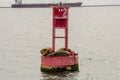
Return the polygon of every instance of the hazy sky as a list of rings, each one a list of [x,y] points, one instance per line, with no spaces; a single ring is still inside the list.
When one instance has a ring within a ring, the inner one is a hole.
[[[55,3],[60,1],[67,2],[79,2],[77,1],[81,2],[79,1],[84,2],[82,3],[86,5],[90,5],[103,4],[120,4],[120,0],[23,0],[23,3],[44,3],[51,2],[55,2]],[[14,4],[14,0],[0,0],[0,6],[10,6],[13,2]]]

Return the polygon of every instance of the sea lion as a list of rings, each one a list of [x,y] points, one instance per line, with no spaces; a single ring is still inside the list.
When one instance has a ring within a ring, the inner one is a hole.
[[[67,51],[56,51],[56,52],[46,55],[50,57],[59,56],[69,56],[71,53]]]
[[[66,48],[61,48],[59,49],[55,52],[52,51],[52,48],[48,47],[49,48],[43,48],[40,52],[43,56],[47,56],[51,57],[56,56],[69,56],[71,54],[72,50],[70,49],[66,50]]]
[[[48,47],[49,48],[43,48],[40,52],[43,56],[47,56],[47,55],[52,53],[52,48]]]
[[[72,52],[72,50],[70,49],[66,50],[66,48],[61,48],[56,51],[65,51]]]

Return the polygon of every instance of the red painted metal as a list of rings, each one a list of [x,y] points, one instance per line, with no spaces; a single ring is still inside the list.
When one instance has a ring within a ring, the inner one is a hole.
[[[41,62],[42,66],[51,67],[61,67],[73,65],[78,64],[78,55],[72,55],[70,56],[64,56],[54,57],[50,57],[42,56],[42,60],[41,58],[42,62],[41,60],[42,64]]]
[[[53,7],[53,26],[52,39],[52,48],[54,52],[55,50],[55,42],[56,40],[54,39],[59,38],[65,38],[65,47],[67,51],[68,49],[68,11],[69,7],[65,6],[57,6]],[[56,36],[56,31],[55,33],[56,29],[65,29],[65,36]]]
[[[62,28],[67,27],[68,27],[68,9],[69,7],[58,6],[56,7],[57,6],[53,7],[53,27],[64,27]]]
[[[67,51],[68,49],[68,11],[69,7],[63,6],[56,6],[54,7],[53,8],[53,21],[52,36],[52,44],[53,56],[42,56],[41,59],[41,63],[42,67],[45,67],[49,69],[52,68],[67,67],[74,65],[77,65],[78,63],[78,53],[77,55],[74,51],[70,52],[70,55],[68,56],[55,56],[54,54],[56,46],[55,41],[56,43],[56,38],[61,39],[65,39],[65,43],[64,47],[65,47]],[[64,32],[65,34],[61,36],[57,35],[56,34],[56,29],[64,29]]]

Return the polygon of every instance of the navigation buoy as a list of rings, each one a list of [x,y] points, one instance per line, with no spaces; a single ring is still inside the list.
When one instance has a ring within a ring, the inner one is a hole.
[[[54,72],[69,71],[79,71],[78,59],[78,55],[75,51],[74,53],[74,50],[68,48],[68,15],[69,7],[67,6],[63,6],[59,5],[61,6],[54,6],[53,9],[53,22],[52,37],[52,47],[50,48],[51,47],[45,48],[44,48],[39,52],[42,54],[41,59],[41,71],[46,72]],[[56,49],[56,45],[58,44],[55,44],[56,40],[56,38],[63,39],[65,39],[65,47],[61,48],[57,50]],[[61,30],[59,29],[64,29],[65,35],[63,36],[56,36],[56,30]]]

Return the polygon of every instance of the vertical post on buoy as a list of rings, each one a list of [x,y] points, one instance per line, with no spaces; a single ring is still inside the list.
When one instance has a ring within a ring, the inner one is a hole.
[[[62,39],[61,38],[65,39],[65,47],[67,51],[68,49],[68,11],[69,7],[65,6],[61,6],[63,5],[61,3],[60,6],[54,6],[53,9],[53,24],[52,37],[52,49],[54,53],[56,45],[55,42],[56,44],[56,38]],[[64,29],[65,35],[63,36],[56,36],[56,29]]]

